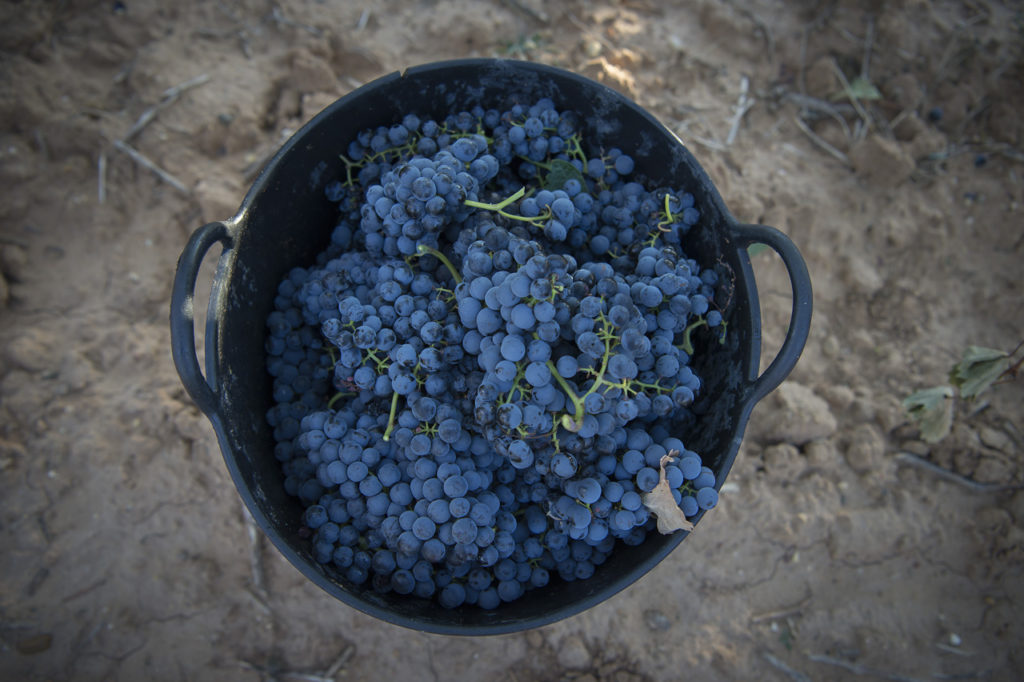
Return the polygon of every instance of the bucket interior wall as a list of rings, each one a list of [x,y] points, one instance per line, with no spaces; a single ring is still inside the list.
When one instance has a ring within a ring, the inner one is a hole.
[[[360,130],[400,121],[407,112],[434,119],[477,104],[501,110],[515,102],[527,104],[549,96],[559,109],[577,110],[584,122],[584,146],[589,155],[614,146],[628,151],[636,161],[636,174],[647,178],[648,186],[666,186],[692,193],[703,216],[683,243],[688,256],[717,269],[721,280],[716,296],[729,302],[725,343],[697,333],[694,367],[704,385],[693,411],[697,419],[677,426],[674,434],[701,454],[721,485],[736,453],[748,410],[744,388],[756,374],[760,328],[757,300],[746,254],[733,243],[729,227],[734,224],[709,179],[682,144],[644,111],[607,88],[560,70],[522,62],[468,60],[431,65],[381,79],[336,102],[296,135],[269,165],[248,194],[237,222],[234,248],[225,255],[222,304],[212,312],[217,334],[207,371],[220,382],[221,437],[226,461],[239,490],[261,527],[294,565],[331,594],[364,611],[396,623],[425,630],[469,634],[493,633],[540,625],[583,610],[622,589],[649,570],[680,542],[684,534],[661,536],[653,531],[639,548],[619,545],[591,579],[565,584],[553,577],[552,583],[490,613],[473,607],[448,612],[432,602],[353,587],[314,560],[308,539],[300,537],[302,505],[285,493],[280,465],[273,455],[274,439],[264,417],[271,405],[272,384],[265,368],[265,320],[272,309],[278,283],[293,266],[308,266],[326,245],[337,218],[337,207],[324,198],[323,187],[344,170],[337,157]]]

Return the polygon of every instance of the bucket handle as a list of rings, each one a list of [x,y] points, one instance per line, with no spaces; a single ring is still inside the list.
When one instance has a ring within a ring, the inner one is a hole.
[[[792,291],[792,308],[790,322],[783,345],[776,356],[764,371],[754,381],[750,388],[751,405],[758,402],[781,384],[795,366],[805,346],[809,333],[812,314],[812,287],[806,263],[794,243],[783,233],[775,228],[763,225],[745,224],[736,224],[732,230],[740,247],[744,250],[752,244],[758,243],[763,244],[774,250],[781,258],[789,275]]]
[[[225,222],[213,222],[198,228],[191,236],[179,259],[173,284],[170,315],[172,354],[176,368],[187,391],[202,411],[210,417],[214,416],[218,404],[217,387],[204,376],[199,364],[195,343],[194,328],[194,292],[199,269],[208,250],[216,243],[221,243],[225,251],[231,249],[233,244],[231,230]]]

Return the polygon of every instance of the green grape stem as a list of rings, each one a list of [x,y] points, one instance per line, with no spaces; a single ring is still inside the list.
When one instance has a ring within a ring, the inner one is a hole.
[[[383,352],[372,348],[370,349],[366,349],[366,356],[362,364],[366,364],[367,361],[372,361],[375,363],[378,374],[383,374],[388,370],[389,362],[386,354],[383,358],[378,355],[378,352]]]
[[[442,253],[438,250],[424,244],[419,244],[416,251],[421,255],[429,254],[440,260],[450,273],[457,284],[462,282],[462,278],[449,259]]]
[[[707,324],[706,319],[702,316],[689,325],[684,331],[684,337],[680,349],[692,357],[694,350],[692,340],[692,332],[696,329]]]
[[[525,187],[521,187],[519,190],[500,202],[495,204],[466,199],[463,204],[472,207],[487,210],[500,211],[510,204],[523,197],[526,191]]]
[[[610,330],[611,325],[604,318],[602,314],[599,318],[603,325],[602,332],[599,336],[604,341],[605,349],[601,361],[601,365],[590,388],[581,396],[577,396],[575,392],[564,378],[557,372],[557,368],[550,359],[546,363],[556,380],[561,386],[574,407],[574,413],[571,417],[568,413],[561,418],[562,426],[574,432],[581,428],[585,412],[585,399],[600,388],[604,386],[618,387],[618,385],[605,380],[604,375],[607,369],[613,345],[611,341],[617,337]]]
[[[582,396],[578,396],[571,386],[557,371],[555,364],[549,359],[546,364],[557,382],[565,392],[574,409],[572,414],[563,414],[559,421],[563,427],[570,431],[575,432],[581,428],[585,412],[585,401],[588,396],[602,389],[620,390],[628,397],[630,393],[634,395],[645,389],[662,393],[669,393],[672,388],[625,378],[620,381],[612,381],[605,377],[613,349],[619,341],[613,326],[602,314],[597,317],[602,326],[597,336],[604,342],[605,347],[600,366],[596,371],[589,370],[594,377],[592,385]]]
[[[581,161],[585,168],[587,162],[587,158],[581,146],[578,134],[575,133],[565,140],[566,144],[566,150],[568,155]]]
[[[662,232],[668,232],[671,224],[675,222],[670,207],[670,199],[674,198],[670,194],[666,194],[664,202],[665,208],[665,215],[664,220],[660,221],[657,225],[658,230]]]
[[[523,197],[526,193],[525,187],[521,187],[518,191],[498,203],[489,203],[466,199],[464,202],[465,205],[470,207],[497,212],[500,215],[509,219],[525,222],[538,226],[542,225],[551,215],[549,208],[536,217],[529,217],[513,214],[503,210],[508,206]]]
[[[327,406],[328,410],[332,409],[335,403],[339,400],[344,397],[352,397],[356,395],[355,393],[343,392],[339,391],[328,401]]]
[[[394,427],[397,409],[399,395],[397,392],[393,392],[390,408],[388,424],[382,438],[385,442],[389,441],[391,433]]]

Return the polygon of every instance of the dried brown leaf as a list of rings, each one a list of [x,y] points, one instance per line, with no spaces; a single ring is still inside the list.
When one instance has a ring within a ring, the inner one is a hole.
[[[679,454],[678,450],[673,450],[661,458],[660,465],[660,481],[653,490],[643,496],[643,502],[647,509],[657,517],[657,530],[663,534],[670,534],[678,530],[692,531],[694,525],[686,519],[685,515],[676,503],[668,483],[665,468]]]

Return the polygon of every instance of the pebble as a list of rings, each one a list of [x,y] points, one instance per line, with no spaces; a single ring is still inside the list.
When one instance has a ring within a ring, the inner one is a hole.
[[[807,462],[796,447],[788,443],[782,443],[765,448],[764,453],[765,472],[769,479],[782,482],[793,482],[807,467]]]
[[[1017,468],[1011,462],[1000,456],[994,456],[982,455],[978,460],[971,477],[981,483],[996,484],[1011,484],[1017,477]]]
[[[872,296],[884,287],[885,281],[876,268],[864,259],[854,254],[847,254],[845,268],[848,280],[865,296]]]
[[[591,662],[591,657],[590,653],[582,639],[577,635],[570,635],[560,642],[557,648],[557,659],[559,664],[563,667],[569,669],[583,669],[589,667]]]
[[[758,421],[760,433],[755,434],[763,442],[784,442],[799,446],[815,440],[826,438],[836,431],[837,423],[827,402],[804,385],[793,382],[785,382],[765,400],[765,405],[756,409],[763,409],[770,417]]]
[[[32,655],[44,652],[51,648],[53,641],[53,636],[49,633],[44,633],[23,638],[15,642],[15,648],[20,654],[27,655]]]
[[[896,186],[907,180],[916,167],[914,159],[895,141],[873,134],[853,146],[848,155],[857,173],[870,182],[889,188]]]
[[[841,350],[841,345],[837,337],[830,335],[822,342],[822,351],[825,356],[832,359],[839,357]]]
[[[54,349],[57,345],[55,337],[39,328],[29,328],[9,342],[5,350],[6,359],[13,366],[32,372],[36,372],[51,368],[56,364],[53,357]]]
[[[982,426],[978,431],[978,435],[982,443],[988,447],[1006,454],[1012,454],[1015,449],[1012,439],[1003,431],[987,426]]]
[[[649,609],[644,612],[644,622],[651,631],[667,631],[672,627],[672,623],[666,615],[662,611],[655,609]]]
[[[867,474],[880,468],[885,452],[885,441],[876,427],[870,424],[861,424],[855,428],[852,434],[847,440],[848,444],[844,454],[848,465],[859,474]]]
[[[11,244],[5,244],[0,247],[0,271],[12,281],[19,281],[27,276],[29,267],[27,250],[17,245]]]
[[[847,386],[838,384],[827,386],[822,389],[822,395],[834,410],[841,411],[847,408],[854,401],[856,397],[852,389]]]
[[[827,440],[823,439],[807,444],[804,450],[809,465],[827,470],[833,469],[839,461],[839,454],[835,444],[832,440]]]
[[[917,439],[910,439],[901,442],[900,447],[903,451],[922,457],[927,456],[932,448],[925,442]]]

